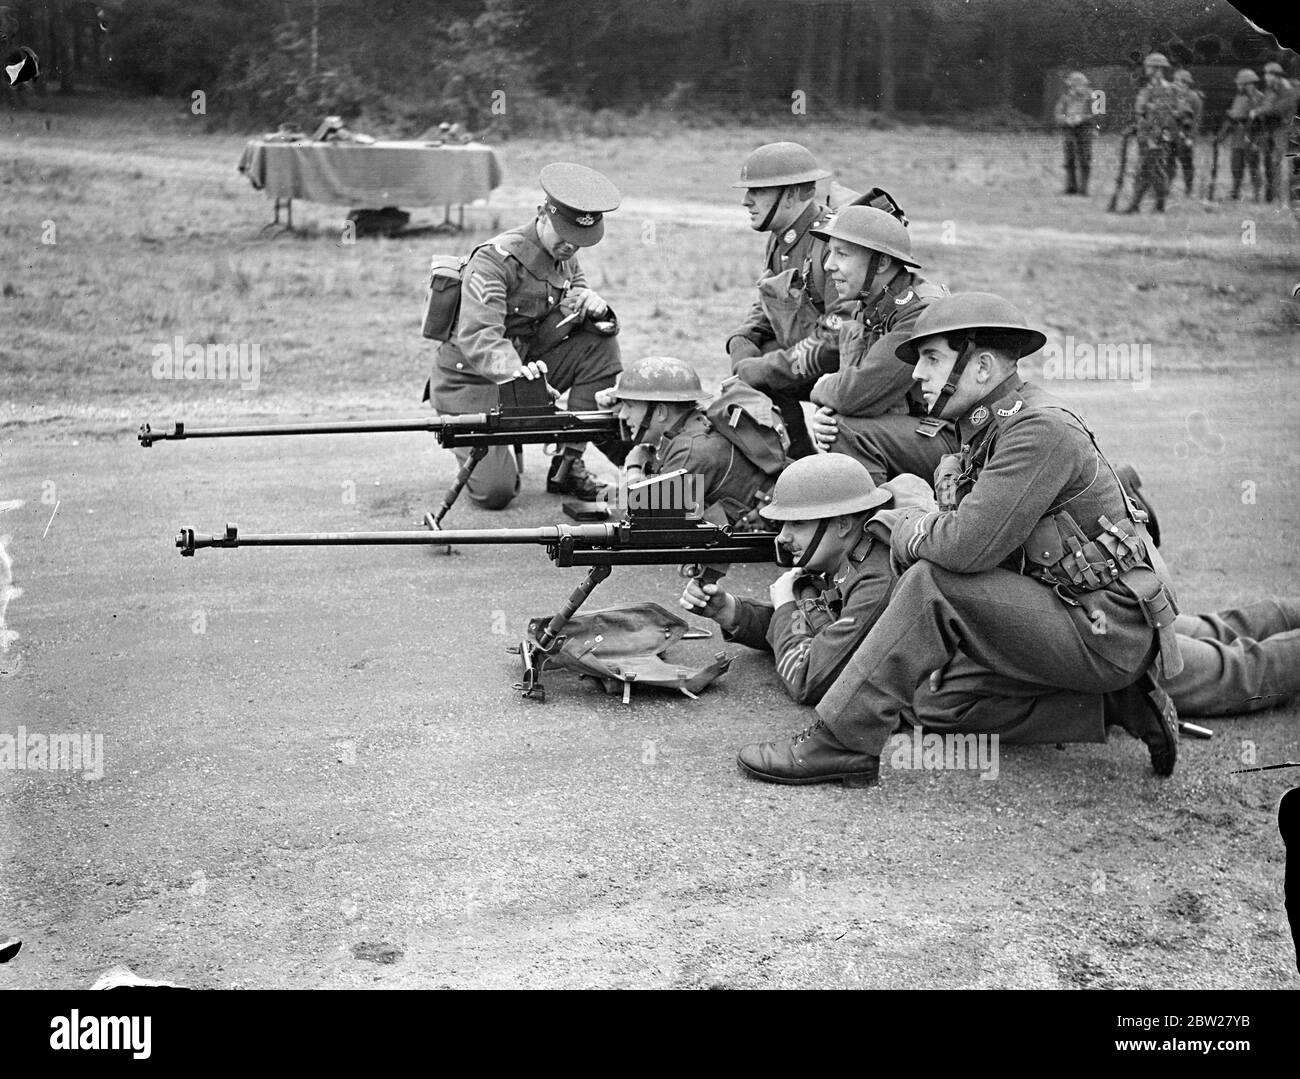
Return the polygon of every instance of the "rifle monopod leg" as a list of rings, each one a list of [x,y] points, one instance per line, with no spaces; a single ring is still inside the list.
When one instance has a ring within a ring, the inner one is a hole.
[[[424,522],[430,530],[441,531],[440,525],[442,520],[458,498],[476,467],[488,453],[488,446],[475,446],[471,448],[469,456],[461,466],[452,487],[444,495],[441,503],[436,510],[425,514]],[[449,547],[445,550],[450,551]]]
[[[530,623],[528,636],[521,642],[518,651],[522,658],[524,670],[522,682],[514,687],[522,690],[522,697],[545,701],[545,691],[540,679],[545,663],[545,656],[553,652],[564,641],[560,634],[566,624],[599,584],[609,576],[612,568],[609,564],[599,564],[591,567],[587,575],[556,614],[543,627],[541,618]],[[538,653],[542,653],[542,659],[537,659]]]

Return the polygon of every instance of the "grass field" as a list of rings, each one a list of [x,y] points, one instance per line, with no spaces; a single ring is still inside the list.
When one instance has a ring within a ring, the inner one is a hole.
[[[341,243],[345,207],[295,206],[301,236],[261,239],[271,206],[235,169],[244,139],[207,133],[173,107],[92,100],[0,116],[0,229],[6,258],[0,267],[1,497],[38,503],[45,478],[77,494],[76,462],[94,457],[96,491],[132,515],[157,509],[131,435],[139,421],[416,412],[432,353],[418,331],[429,254],[461,250],[532,213],[537,170],[552,159],[581,161],[607,172],[626,196],[586,263],[592,284],[620,311],[624,357],[672,353],[697,364],[708,383],[727,373],[722,341],[749,303],[761,249],[729,187],[747,150],[765,140],[804,140],[850,187],[885,186],[912,215],[916,251],[932,280],[1006,294],[1056,340],[1150,346],[1150,380],[1058,380],[1050,387],[1083,409],[1113,459],[1136,463],[1159,510],[1184,610],[1216,608],[1270,594],[1300,594],[1299,314],[1290,289],[1300,281],[1296,218],[1275,207],[1172,197],[1167,215],[1107,215],[1117,145],[1099,143],[1090,199],[1064,198],[1054,137],[919,130],[848,132],[812,126],[655,132],[621,140],[514,141],[498,146],[506,184],[470,214],[472,234]],[[985,961],[895,953],[890,975],[940,985],[1295,987],[1280,902],[1282,856],[1271,814],[1287,774],[1244,780],[1226,775],[1252,744],[1261,764],[1300,755],[1295,706],[1215,724],[1216,740],[1189,746],[1178,774],[1165,785],[1105,757],[1062,766],[1046,748],[1021,757],[1019,778],[994,793],[951,793],[937,780],[914,777],[915,817],[896,777],[880,818],[882,862],[907,904],[950,903],[947,942],[997,922],[998,954]],[[702,944],[674,960],[661,942],[644,946],[677,973],[627,984],[858,984],[806,911],[791,923],[803,957],[797,977],[770,956],[771,983],[740,956]],[[719,939],[750,947],[746,920],[804,902],[806,891],[731,907],[726,892],[681,882],[711,872],[683,857],[671,887],[644,865],[624,879],[617,826],[608,849],[593,845],[584,856],[633,895],[644,877],[690,941],[687,911],[706,912]],[[255,393],[231,383],[154,380],[152,349],[180,335],[189,343],[259,344],[264,369]],[[413,454],[394,457],[370,510],[377,527],[397,527],[452,471]],[[73,608],[78,576],[68,569],[46,595],[29,583],[9,617],[21,629],[24,604],[47,609],[29,643],[50,653],[83,636]],[[222,473],[171,481],[176,492],[271,505],[268,451],[244,445],[262,463],[240,475],[224,452]],[[860,826],[837,791],[783,802],[766,790],[738,786],[745,804],[795,805],[831,837]],[[838,885],[824,893],[843,921],[866,894],[887,906],[890,883],[828,854]],[[360,474],[341,451],[284,473],[299,490],[327,489]],[[797,721],[756,659],[743,666],[775,734]],[[680,748],[682,753],[733,753],[732,736],[715,715]],[[4,802],[18,831],[63,812],[53,803],[24,795]],[[115,548],[117,564],[93,548],[77,554],[80,573],[123,572],[132,550]],[[315,984],[292,964],[241,974],[247,984]],[[694,773],[682,794],[709,830],[712,788]],[[511,958],[480,939],[478,953],[495,978],[509,984]],[[662,818],[671,788],[648,796],[649,829],[667,845]],[[570,928],[561,957],[581,953],[600,921]],[[802,861],[778,862],[777,881],[822,856],[808,833]],[[910,923],[901,907],[871,931],[883,942]],[[528,524],[540,498],[513,506],[500,523]],[[600,754],[617,752],[613,721],[594,728]],[[131,517],[131,528],[154,537],[177,522]],[[1041,943],[1064,925],[1077,927],[1078,947]],[[56,705],[64,690],[49,682],[23,688]],[[29,913],[55,901],[15,884]],[[149,583],[124,585],[142,610],[149,604]],[[538,948],[539,927],[523,921],[515,936]],[[733,680],[720,699],[742,705],[746,686]],[[234,975],[197,971],[191,977],[223,985]],[[559,715],[578,730],[589,708]],[[490,522],[459,507],[463,526]],[[109,628],[101,651],[121,655]],[[716,863],[737,852],[707,845]],[[293,903],[284,894],[247,903]],[[854,896],[854,872],[871,878]],[[622,934],[658,932],[624,923]]]

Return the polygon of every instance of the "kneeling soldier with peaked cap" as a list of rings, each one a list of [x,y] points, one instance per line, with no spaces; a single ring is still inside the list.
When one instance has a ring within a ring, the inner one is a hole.
[[[941,510],[906,510],[890,534],[893,557],[901,574],[887,608],[818,705],[813,725],[786,740],[745,746],[738,760],[756,778],[779,783],[875,782],[884,745],[912,706],[915,690],[959,652],[992,674],[992,696],[1048,697],[1066,689],[1091,701],[1088,714],[1062,714],[1063,740],[1104,740],[1106,721],[1118,723],[1147,743],[1156,773],[1170,774],[1178,752],[1175,708],[1151,676],[1155,660],[1168,678],[1182,669],[1172,624],[1176,613],[1164,565],[1142,525],[1143,513],[1130,501],[1083,421],[1056,399],[1019,379],[1016,360],[1039,349],[1047,340],[1008,301],[990,294],[969,293],[933,301],[897,354],[910,364],[934,415],[956,418],[963,447],[935,473]],[[1082,724],[1092,724],[1093,738],[1083,737]]]
[[[594,409],[596,392],[611,385],[621,368],[616,319],[608,304],[589,288],[576,251],[597,244],[604,235],[603,215],[617,208],[621,197],[612,183],[596,171],[577,164],[559,163],[546,166],[538,177],[546,197],[533,222],[502,234],[474,250],[463,270],[459,312],[452,334],[440,344],[428,394],[439,413],[451,415],[489,410],[497,405],[497,385],[518,376],[543,377],[557,390],[568,391],[568,408],[575,411]],[[487,509],[503,509],[519,490],[519,476],[510,447],[492,447],[466,484],[470,497]],[[582,465],[582,444],[569,444],[552,460],[546,490],[593,500],[601,490]],[[597,445],[618,464],[626,449],[615,441]],[[456,450],[462,464],[469,451]]]
[[[827,268],[842,297],[853,304],[841,328],[839,371],[821,376],[810,395],[817,407],[812,426],[819,448],[848,454],[864,464],[878,484],[902,473],[930,477],[942,456],[957,447],[952,424],[924,415],[924,407],[908,371],[900,366],[893,350],[905,339],[928,303],[946,294],[945,289],[924,279],[912,254],[909,231],[898,219],[881,209],[856,205],[841,209],[828,226],[813,231],[828,241]]]

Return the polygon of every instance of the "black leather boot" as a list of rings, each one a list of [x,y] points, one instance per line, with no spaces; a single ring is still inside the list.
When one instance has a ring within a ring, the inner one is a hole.
[[[1149,751],[1154,774],[1168,777],[1174,771],[1178,748],[1178,720],[1176,710],[1172,700],[1157,683],[1150,673],[1146,671],[1131,687],[1104,695],[1104,713],[1107,727],[1117,725],[1144,742]]]
[[[744,771],[755,778],[769,782],[798,785],[837,781],[842,781],[845,787],[862,788],[876,785],[879,781],[879,757],[855,752],[842,745],[819,718],[813,725],[788,738],[777,742],[757,743],[745,746],[738,755],[738,762]]]
[[[582,501],[599,501],[606,491],[605,485],[599,483],[587,472],[581,454],[566,453],[553,456],[547,478],[546,487],[548,493],[571,495]]]

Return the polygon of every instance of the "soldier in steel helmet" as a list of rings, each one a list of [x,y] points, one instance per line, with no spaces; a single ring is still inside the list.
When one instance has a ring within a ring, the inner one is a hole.
[[[1194,177],[1195,142],[1200,130],[1204,109],[1204,94],[1194,87],[1194,78],[1191,72],[1185,69],[1180,69],[1174,72],[1172,81],[1179,101],[1179,130],[1172,143],[1168,167],[1169,183],[1172,185],[1181,166],[1186,195],[1191,195]]]
[[[878,487],[861,465],[842,455],[827,454],[797,461],[783,472],[761,516],[782,526],[778,542],[795,564],[770,585],[768,604],[730,594],[722,585],[691,580],[682,592],[681,607],[719,622],[726,639],[773,654],[778,675],[789,697],[798,704],[817,706],[886,609],[897,579],[889,557],[893,530],[906,511],[939,509],[927,482],[905,473]],[[1220,717],[1258,711],[1288,702],[1300,692],[1300,598],[1274,598],[1207,615],[1178,614],[1174,625],[1183,671],[1160,682],[1181,715],[1192,717]],[[959,733],[995,733],[1006,743],[1097,741],[1098,723],[1060,723],[1061,714],[1096,712],[1095,700],[1071,690],[1027,696],[1009,693],[1013,684],[959,652],[919,686],[904,718],[929,730]]]
[[[1055,122],[1062,130],[1064,142],[1064,164],[1066,179],[1064,194],[1076,194],[1087,196],[1092,157],[1092,145],[1097,123],[1092,107],[1092,95],[1089,80],[1084,73],[1076,71],[1070,73],[1064,80],[1066,88],[1057,100],[1054,111]]]
[[[1285,76],[1285,71],[1279,62],[1273,61],[1264,65],[1265,88],[1261,100],[1250,112],[1250,118],[1258,121],[1261,129],[1261,142],[1265,179],[1265,201],[1271,202],[1280,196],[1284,202],[1290,197],[1286,189],[1285,166],[1290,139],[1295,129],[1297,108],[1300,103],[1300,89]]]
[[[842,208],[826,227],[813,230],[827,241],[827,270],[843,298],[853,303],[841,327],[840,370],[821,376],[810,394],[816,409],[811,429],[820,448],[848,454],[865,465],[878,485],[899,473],[931,476],[941,457],[957,448],[952,424],[926,416],[924,403],[915,392],[909,372],[900,369],[894,352],[928,304],[947,290],[922,278],[906,226],[889,213],[873,207],[855,205]]]
[[[704,391],[697,371],[684,361],[670,357],[646,357],[635,362],[621,373],[615,386],[601,392],[596,399],[601,408],[616,405],[631,448],[624,463],[623,480],[628,487],[648,476],[684,470],[686,481],[699,501],[682,507],[700,511],[716,524],[752,525],[755,511],[765,500],[773,481],[756,452],[728,429],[729,438],[717,428],[703,409],[711,396]],[[776,447],[777,470],[784,465],[784,429],[769,400],[747,386],[751,414],[765,415],[773,428],[767,448]]]
[[[596,171],[573,163],[546,165],[539,178],[545,197],[532,222],[501,234],[474,251],[463,271],[459,312],[452,337],[440,344],[426,396],[443,415],[483,411],[497,406],[497,385],[518,376],[545,377],[554,389],[567,392],[570,410],[594,409],[596,392],[611,385],[621,368],[616,318],[608,303],[590,288],[576,253],[599,242],[604,233],[604,215],[616,209],[621,198],[613,183]],[[469,496],[486,509],[501,509],[514,498],[521,481],[510,447],[492,447],[466,484]],[[601,488],[584,469],[582,443],[565,444],[550,463],[547,491],[595,499]],[[627,448],[610,441],[597,444],[617,464]],[[462,462],[469,451],[456,450]]]
[[[823,454],[795,461],[778,477],[770,503],[758,510],[763,517],[781,526],[778,542],[794,564],[770,586],[768,604],[727,593],[722,585],[691,580],[679,601],[686,610],[717,620],[726,639],[773,653],[779,678],[791,698],[799,704],[817,704],[885,608],[893,582],[889,549],[891,523],[901,510],[912,507],[935,508],[934,497],[926,480],[904,474],[878,487],[861,464],[841,454]]]
[[[900,575],[887,608],[821,700],[813,725],[785,740],[744,746],[738,760],[747,773],[765,781],[800,784],[844,780],[856,786],[876,782],[882,749],[912,705],[917,688],[959,653],[982,665],[991,679],[988,696],[1031,701],[1036,725],[1053,724],[1060,741],[1104,740],[1106,723],[1118,723],[1147,744],[1156,774],[1170,774],[1177,755],[1176,712],[1151,672],[1172,678],[1182,667],[1173,625],[1176,612],[1164,565],[1143,526],[1142,513],[1129,499],[1084,422],[1055,398],[1018,377],[1017,360],[1039,349],[1046,341],[1005,298],[969,292],[934,300],[896,351],[912,370],[934,415],[956,420],[962,449],[936,473],[936,489],[947,488],[938,510],[908,509],[891,531],[891,553]],[[983,714],[999,733],[998,709]],[[1012,723],[1025,723],[1024,709],[1016,710]]]
[[[1163,54],[1156,52],[1145,57],[1146,83],[1138,93],[1134,107],[1134,124],[1130,130],[1136,137],[1139,161],[1132,199],[1124,213],[1137,213],[1146,192],[1153,189],[1156,211],[1164,213],[1169,181],[1168,169],[1171,149],[1179,134],[1182,105],[1176,89],[1167,77],[1171,64]]]
[[[768,233],[762,274],[757,284],[758,295],[744,322],[727,337],[726,346],[734,374],[772,399],[780,410],[791,440],[791,456],[796,459],[815,452],[807,431],[801,404],[819,375],[838,367],[838,296],[823,267],[825,245],[812,234],[813,226],[826,221],[830,211],[816,200],[816,182],[831,176],[804,146],[789,141],[759,146],[743,163],[739,181],[731,186],[745,191],[743,203],[754,231]]]
[[[1259,201],[1261,193],[1260,154],[1257,141],[1259,124],[1251,115],[1264,98],[1258,88],[1259,76],[1252,69],[1241,69],[1235,77],[1236,93],[1216,137],[1221,141],[1227,138],[1230,155],[1230,167],[1232,178],[1231,198],[1239,201],[1245,172],[1249,171],[1255,203]]]

